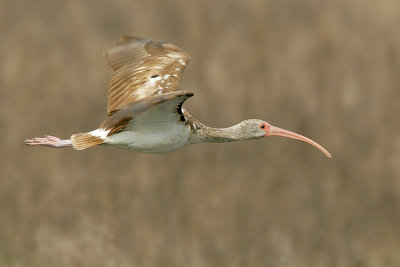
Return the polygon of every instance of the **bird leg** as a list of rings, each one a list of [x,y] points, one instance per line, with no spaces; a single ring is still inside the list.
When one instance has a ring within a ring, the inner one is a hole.
[[[43,137],[45,138],[38,138],[28,139],[24,141],[26,145],[35,146],[45,146],[57,148],[61,148],[68,147],[72,146],[72,143],[70,139],[65,140],[61,140],[60,138],[52,136],[47,135]]]

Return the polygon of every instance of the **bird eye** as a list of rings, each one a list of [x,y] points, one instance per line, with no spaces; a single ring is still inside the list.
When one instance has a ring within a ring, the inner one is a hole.
[[[259,128],[264,129],[265,127],[265,125],[263,124],[259,126],[261,127]]]

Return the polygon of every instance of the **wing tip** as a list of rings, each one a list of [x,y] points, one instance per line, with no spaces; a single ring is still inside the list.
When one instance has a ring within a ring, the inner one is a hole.
[[[194,93],[190,91],[175,91],[177,92],[172,92],[164,94],[165,98],[165,100],[169,100],[177,97],[185,96],[186,98],[186,99],[190,97],[194,96]]]

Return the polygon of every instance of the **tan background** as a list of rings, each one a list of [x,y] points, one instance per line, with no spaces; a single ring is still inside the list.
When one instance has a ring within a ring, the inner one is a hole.
[[[4,1],[0,2],[0,266],[285,266],[400,266],[400,0],[350,0],[328,1],[316,0],[186,1],[138,0],[94,1]],[[196,93],[184,106],[199,120],[211,126],[229,126],[247,118],[264,119],[274,125],[304,134],[325,146],[334,155],[331,161],[310,145],[278,137],[226,144],[198,144],[169,154],[151,155],[101,147],[79,152],[69,149],[30,148],[22,145],[25,138],[50,134],[66,138],[71,134],[96,128],[106,113],[106,88],[111,72],[101,54],[102,50],[112,46],[121,33],[167,40],[185,49],[193,58],[184,74],[182,88]]]

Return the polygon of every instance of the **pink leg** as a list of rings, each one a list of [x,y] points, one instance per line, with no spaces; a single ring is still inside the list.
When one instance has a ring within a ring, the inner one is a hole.
[[[24,141],[26,145],[37,146],[45,146],[57,148],[61,148],[68,147],[72,146],[72,143],[70,139],[65,140],[61,140],[60,138],[52,136],[47,136],[47,135],[43,138],[38,138],[28,139]]]

